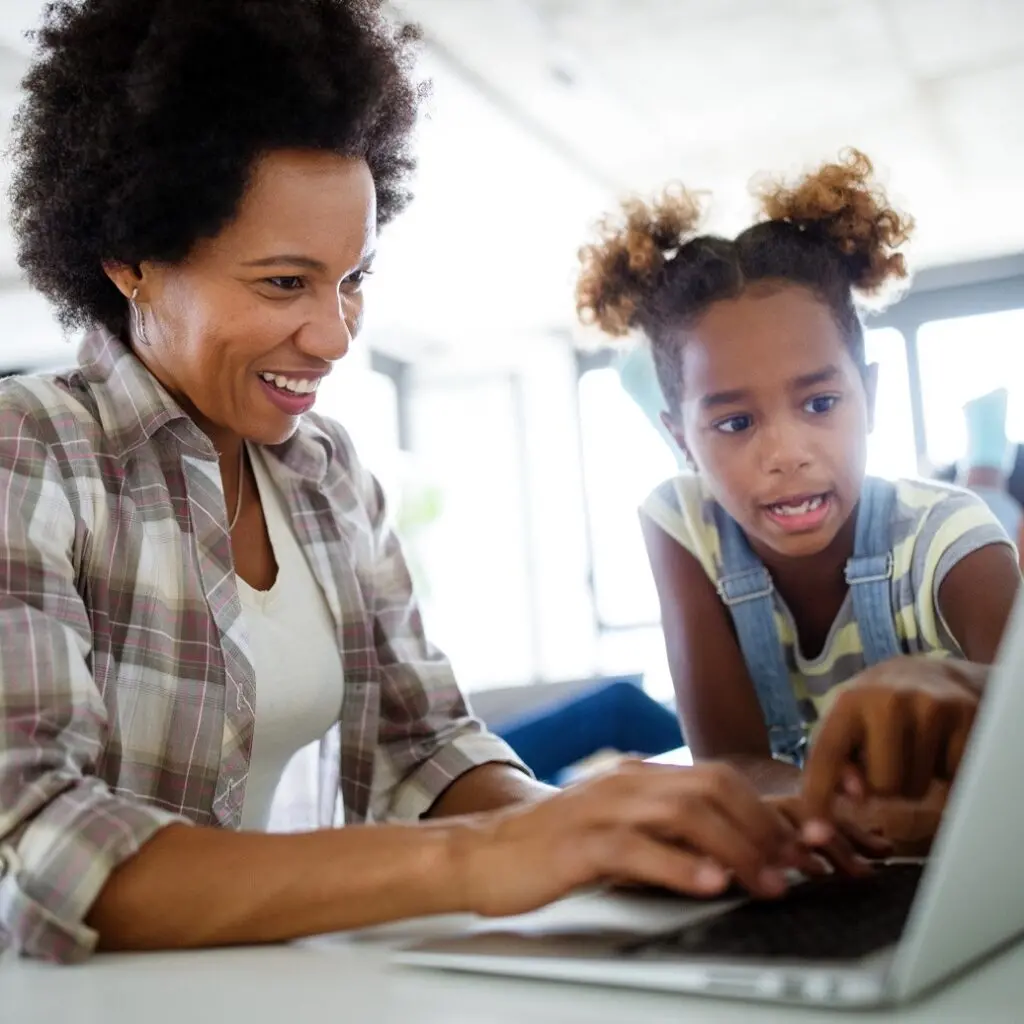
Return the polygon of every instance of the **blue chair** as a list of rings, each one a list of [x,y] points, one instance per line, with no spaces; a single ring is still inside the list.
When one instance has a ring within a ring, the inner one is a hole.
[[[556,785],[567,768],[602,750],[611,749],[622,753],[650,756],[666,752],[684,745],[677,715],[642,691],[640,677],[627,677],[598,685],[586,691],[495,727],[495,732],[508,742],[539,779]]]

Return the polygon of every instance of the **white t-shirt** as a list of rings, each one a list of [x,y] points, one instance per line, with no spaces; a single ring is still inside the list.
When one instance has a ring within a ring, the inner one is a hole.
[[[257,447],[248,447],[278,571],[275,582],[269,591],[256,591],[239,577],[238,587],[249,638],[256,679],[255,731],[242,815],[242,830],[266,830],[273,800],[286,765],[299,750],[322,738],[340,717],[343,689],[343,670],[334,620],[294,533],[286,507],[268,473]]]

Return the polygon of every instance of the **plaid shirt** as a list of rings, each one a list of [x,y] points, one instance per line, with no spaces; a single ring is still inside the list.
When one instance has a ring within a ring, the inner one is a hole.
[[[65,375],[12,378],[0,384],[0,941],[35,956],[71,962],[89,955],[97,938],[83,920],[111,872],[165,824],[179,821],[224,828],[239,828],[254,727],[256,683],[236,581],[218,460],[211,443],[128,349],[107,332],[93,332],[82,342],[79,367]],[[345,681],[341,720],[320,744],[315,825],[420,817],[453,780],[477,764],[496,761],[520,765],[511,750],[470,716],[447,661],[425,638],[398,542],[386,525],[381,488],[359,462],[339,425],[309,414],[289,442],[266,449],[268,467],[291,512],[293,527],[336,623]]]

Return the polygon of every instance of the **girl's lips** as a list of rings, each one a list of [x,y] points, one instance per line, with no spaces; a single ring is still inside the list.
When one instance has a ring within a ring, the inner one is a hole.
[[[763,507],[766,517],[778,528],[787,533],[806,533],[817,529],[825,522],[831,511],[833,502],[831,493],[827,493],[791,499]],[[790,511],[782,511],[788,507]]]

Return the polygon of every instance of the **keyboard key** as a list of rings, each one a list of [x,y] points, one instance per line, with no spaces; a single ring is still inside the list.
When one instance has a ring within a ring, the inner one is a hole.
[[[893,864],[877,868],[871,876],[853,879],[835,875],[802,883],[779,901],[750,901],[732,911],[630,944],[623,950],[628,954],[663,959],[671,956],[732,958],[737,957],[819,960],[857,959],[896,943],[905,927],[924,867],[919,864]]]

